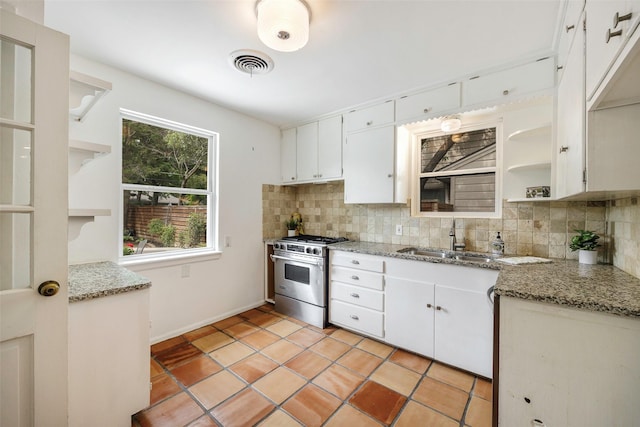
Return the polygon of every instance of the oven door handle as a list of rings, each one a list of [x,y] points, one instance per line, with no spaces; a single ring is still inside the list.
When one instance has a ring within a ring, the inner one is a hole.
[[[275,263],[277,259],[288,261],[301,263],[319,266],[321,264],[320,260],[311,261],[307,260],[303,260],[292,258],[279,256],[277,255],[270,254],[270,259]]]

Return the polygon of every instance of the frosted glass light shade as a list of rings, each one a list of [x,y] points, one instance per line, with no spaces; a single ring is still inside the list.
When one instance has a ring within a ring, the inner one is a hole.
[[[259,39],[267,46],[275,50],[285,52],[290,52],[298,50],[305,46],[308,41],[309,35],[309,10],[306,4],[299,0],[259,0],[257,4],[258,32]]]
[[[461,127],[462,122],[458,116],[450,116],[452,117],[447,117],[441,121],[441,130],[444,132],[453,132],[459,130]]]

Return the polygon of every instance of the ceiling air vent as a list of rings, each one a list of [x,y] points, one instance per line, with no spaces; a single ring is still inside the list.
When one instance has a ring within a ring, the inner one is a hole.
[[[265,74],[271,71],[274,65],[272,59],[267,55],[261,52],[253,50],[248,50],[238,50],[231,53],[229,59],[234,68],[240,71],[251,75],[258,74]]]

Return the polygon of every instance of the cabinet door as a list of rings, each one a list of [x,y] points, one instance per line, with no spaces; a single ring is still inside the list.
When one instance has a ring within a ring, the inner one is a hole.
[[[281,139],[280,150],[281,172],[281,181],[284,183],[296,182],[296,128],[283,130]]]
[[[584,86],[584,31],[580,28],[575,37],[565,67],[563,78],[558,88],[557,103],[557,134],[555,156],[555,191],[555,197],[560,198],[579,193],[584,191],[583,172],[585,165],[585,109]]]
[[[624,45],[637,18],[637,14],[640,9],[638,1],[618,0],[608,0],[606,1],[588,1],[586,7],[587,30],[586,39],[586,88],[587,100],[591,99],[612,63]],[[619,22],[614,27],[614,18],[617,13],[619,17],[629,14],[633,13],[629,20]]]
[[[297,181],[308,181],[318,178],[318,122],[313,122],[297,128],[296,151],[296,157],[297,161],[296,165],[297,177]]]
[[[345,185],[345,203],[394,203],[394,176],[395,126],[391,125],[348,135],[346,140],[344,157],[345,165],[344,169]]]
[[[385,102],[387,103],[379,104],[374,106],[353,111],[347,114],[346,119],[346,124],[347,132],[352,132],[375,127],[387,124],[394,122],[395,114],[394,108],[395,106],[394,102]]]
[[[485,292],[474,292],[440,286],[435,287],[435,359],[481,375],[488,378],[492,378],[493,317],[493,306]]]
[[[385,340],[390,344],[430,357],[434,357],[434,285],[430,283],[419,282],[391,277],[387,277],[385,289]]]
[[[564,21],[560,33],[560,38],[558,50],[557,78],[557,82],[560,82],[562,78],[571,46],[577,32],[582,30],[582,24],[581,17],[584,6],[584,0],[574,1],[568,1]]]
[[[330,179],[342,177],[342,115],[329,118],[318,121],[318,178],[323,179]]]
[[[399,99],[396,103],[396,120],[398,125],[411,120],[419,120],[440,112],[455,109],[460,107],[460,83],[453,84]]]
[[[554,69],[554,60],[551,58],[541,60],[505,70],[471,79],[463,84],[463,103],[465,106],[490,102],[494,102],[554,87],[555,76]]]

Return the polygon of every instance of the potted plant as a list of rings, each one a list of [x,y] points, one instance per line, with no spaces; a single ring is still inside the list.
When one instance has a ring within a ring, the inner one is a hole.
[[[579,263],[586,264],[597,264],[597,252],[596,248],[600,246],[597,242],[600,237],[595,232],[586,230],[579,230],[573,230],[578,234],[572,237],[569,247],[573,251],[579,250]]]
[[[296,230],[298,226],[298,221],[292,217],[286,221],[285,224],[288,230],[288,236],[295,236],[296,234]]]

